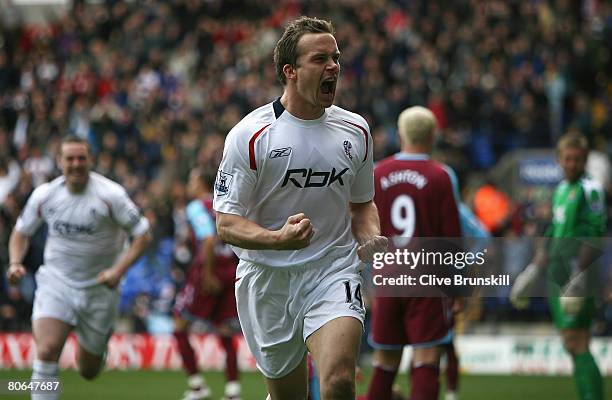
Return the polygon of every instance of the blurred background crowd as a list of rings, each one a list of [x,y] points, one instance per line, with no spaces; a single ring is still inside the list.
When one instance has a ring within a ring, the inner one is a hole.
[[[0,1],[0,266],[7,265],[7,239],[18,215],[32,189],[60,174],[55,164],[60,139],[69,132],[88,139],[96,156],[95,170],[122,184],[152,223],[156,239],[145,256],[130,270],[122,287],[122,311],[127,331],[168,331],[168,314],[177,288],[190,261],[189,231],[184,214],[187,198],[185,186],[189,170],[196,165],[215,168],[220,159],[225,135],[245,114],[282,94],[272,64],[272,51],[286,20],[303,14],[333,20],[341,54],[342,73],[336,104],[365,116],[373,133],[375,160],[397,151],[396,119],[399,112],[410,105],[426,105],[437,115],[440,131],[435,155],[455,169],[459,176],[466,204],[474,209],[494,236],[525,237],[537,235],[541,220],[546,220],[551,182],[531,188],[510,186],[505,174],[517,167],[511,156],[533,149],[547,149],[549,157],[557,137],[571,128],[586,134],[593,149],[594,170],[610,193],[609,157],[612,147],[612,3],[598,0],[440,0],[337,0],[330,2],[299,0],[212,0],[74,1],[66,11],[44,23],[28,23],[21,9],[8,0]],[[28,329],[34,282],[31,278],[15,288],[0,280],[0,331]],[[475,320],[505,320],[515,316],[505,298],[484,299],[471,318]],[[45,232],[37,234],[25,263],[32,272],[41,264]],[[611,333],[612,309],[603,304],[598,333]],[[547,319],[545,304],[536,302],[523,318]]]

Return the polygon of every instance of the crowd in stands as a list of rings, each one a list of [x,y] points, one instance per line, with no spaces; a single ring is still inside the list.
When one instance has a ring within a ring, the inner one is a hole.
[[[451,0],[442,1],[382,0],[211,0],[75,1],[64,15],[45,24],[26,24],[20,9],[8,0],[0,1],[0,253],[0,265],[6,266],[8,237],[18,215],[32,189],[59,174],[55,163],[60,139],[69,132],[88,139],[96,158],[95,170],[124,185],[154,226],[155,244],[126,277],[135,284],[125,288],[122,310],[135,316],[135,329],[147,329],[143,321],[152,313],[168,313],[176,285],[190,261],[189,237],[184,215],[187,199],[185,185],[188,172],[195,164],[214,168],[220,159],[226,133],[247,113],[281,95],[281,85],[276,81],[271,54],[285,21],[301,14],[333,20],[341,55],[342,74],[336,104],[366,116],[373,135],[376,160],[397,151],[395,119],[400,111],[410,105],[425,105],[434,111],[441,131],[437,146],[439,157],[455,168],[464,183],[471,174],[487,171],[505,154],[517,148],[550,148],[566,129],[580,129],[594,147],[609,155],[612,151],[612,4],[597,0]],[[0,280],[0,330],[26,328],[34,282],[27,279],[21,288],[9,288]],[[41,263],[43,231],[35,239],[26,263],[31,272]]]

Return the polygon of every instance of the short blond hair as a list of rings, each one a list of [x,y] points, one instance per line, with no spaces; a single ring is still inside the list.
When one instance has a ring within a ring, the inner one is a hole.
[[[561,136],[557,143],[556,150],[558,156],[561,152],[561,151],[567,148],[574,148],[582,150],[586,154],[588,153],[589,149],[588,139],[584,135],[577,131],[571,131]]]
[[[402,111],[398,118],[398,126],[399,134],[402,140],[403,141],[412,145],[426,145],[430,143],[437,125],[434,114],[427,108],[420,106],[413,106]]]

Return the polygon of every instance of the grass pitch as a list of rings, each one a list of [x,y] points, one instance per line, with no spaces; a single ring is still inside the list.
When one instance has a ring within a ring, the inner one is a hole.
[[[175,371],[140,371],[105,371],[95,381],[89,382],[84,380],[74,371],[62,371],[60,376],[63,386],[62,400],[122,400],[135,399],[158,400],[179,400],[186,387],[186,379],[183,373]],[[549,399],[562,400],[576,400],[576,394],[571,377],[515,376],[471,376],[462,375],[460,382],[460,400],[545,400]],[[250,372],[240,374],[243,387],[243,400],[264,400],[266,393],[263,379],[259,373]],[[0,381],[4,387],[0,391],[0,399],[12,400],[29,399],[28,394],[7,394],[5,389],[7,381],[27,380],[31,376],[31,371],[0,370]],[[205,375],[213,391],[213,399],[219,399],[223,396],[224,378],[221,372],[210,372]],[[406,394],[408,386],[406,374],[401,374],[396,380]],[[366,371],[366,376],[363,382],[358,384],[358,394],[365,393],[369,379],[369,371]],[[612,399],[609,392],[612,388],[612,377],[607,377],[605,384],[609,394],[607,398]]]

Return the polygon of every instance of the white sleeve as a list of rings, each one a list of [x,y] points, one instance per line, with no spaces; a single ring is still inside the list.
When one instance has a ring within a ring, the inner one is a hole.
[[[143,235],[149,228],[149,221],[143,216],[138,208],[129,197],[126,191],[122,187],[121,190],[115,195],[111,201],[111,206],[114,220],[132,237],[137,237]]]
[[[368,126],[367,145],[367,156],[357,172],[354,183],[351,188],[351,194],[350,201],[353,203],[364,203],[373,199],[374,195],[373,151],[373,142]]]
[[[17,231],[27,236],[32,236],[42,224],[44,220],[42,216],[42,212],[41,207],[48,195],[49,191],[49,184],[43,184],[34,190],[17,220],[15,227]]]
[[[257,181],[257,176],[256,171],[251,169],[249,160],[248,151],[249,143],[236,130],[232,130],[226,138],[222,161],[221,161],[215,182],[213,207],[215,211],[242,216],[246,215],[248,203]]]

